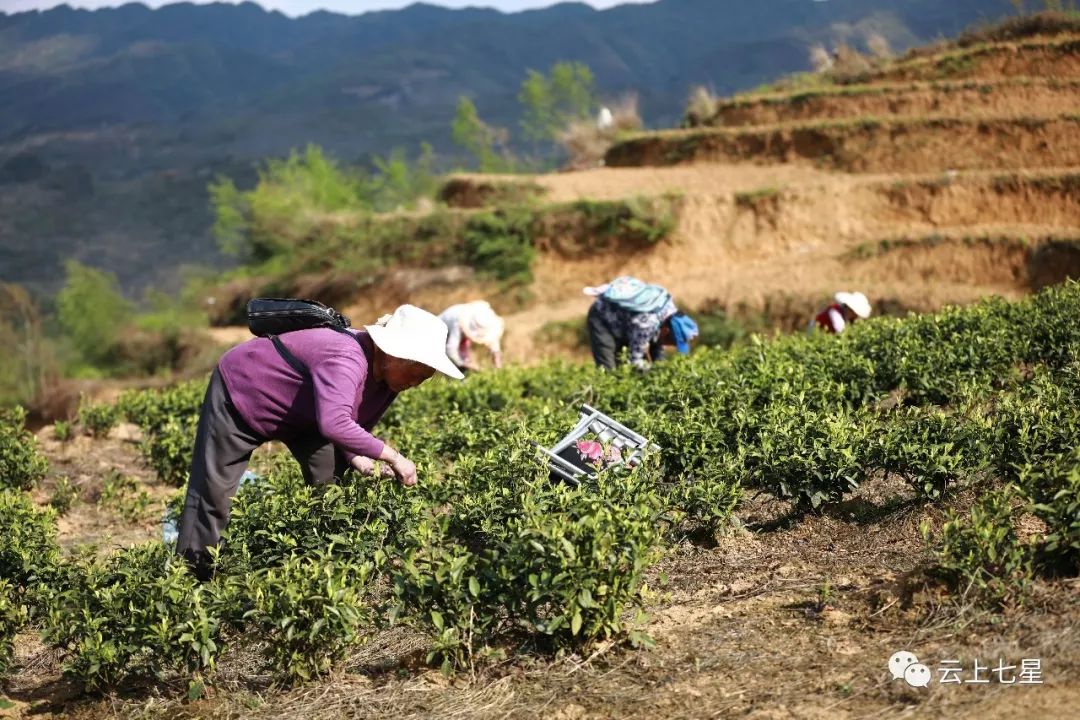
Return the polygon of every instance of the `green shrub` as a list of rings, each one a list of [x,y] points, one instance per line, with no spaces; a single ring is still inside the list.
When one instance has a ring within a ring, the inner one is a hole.
[[[66,276],[65,284],[56,295],[57,316],[63,331],[64,337],[70,341],[84,362],[99,368],[109,364],[114,345],[122,329],[131,317],[132,306],[121,294],[116,276],[111,273],[86,266],[74,260],[65,262]]]
[[[153,434],[159,431],[171,420],[197,420],[207,385],[206,381],[198,380],[183,383],[164,389],[126,391],[119,398],[116,406],[127,420],[137,425],[147,434]]]
[[[140,449],[146,461],[162,482],[178,487],[186,483],[190,467],[199,415],[206,386],[206,381],[191,381],[161,390],[129,391],[122,394],[116,405],[127,419],[141,428],[144,436],[140,444]]]
[[[21,603],[16,588],[11,585],[7,579],[0,578],[0,680],[5,678],[10,668],[14,649],[14,638],[26,625],[28,621],[28,612],[26,606]]]
[[[38,451],[36,438],[25,427],[26,412],[19,405],[12,408],[0,408],[0,488],[30,489],[44,476],[48,469],[48,462]]]
[[[418,508],[410,500],[408,491],[394,482],[375,482],[361,478],[355,482],[318,488],[306,485],[302,480],[298,465],[289,458],[283,460],[263,479],[243,486],[235,499],[226,538],[231,547],[242,547],[247,561],[255,567],[280,564],[291,557],[313,557],[327,552],[336,558],[359,561],[372,559],[380,568],[385,560],[385,543],[413,520]]]
[[[721,310],[704,311],[692,314],[699,327],[699,335],[695,344],[700,347],[710,347],[729,348],[746,339],[748,333],[745,324],[736,319],[730,317]]]
[[[470,216],[466,222],[462,235],[466,261],[479,272],[498,280],[523,283],[531,280],[531,264],[536,252],[533,245],[532,214],[527,209],[511,208],[506,210],[487,211]]]
[[[633,642],[648,643],[648,639],[622,617],[625,608],[638,601],[644,572],[657,558],[662,531],[661,505],[642,473],[614,478],[594,488],[552,485],[543,473],[523,467],[516,452],[506,459],[490,452],[479,458],[462,458],[448,483],[459,488],[438,504],[449,511],[433,513],[409,530],[400,565],[391,569],[397,603],[392,614],[412,619],[431,630],[435,638],[430,659],[442,658],[444,669],[469,663],[477,653],[486,652],[508,636],[523,635],[537,647],[548,650],[583,646],[598,638],[627,637]]]
[[[945,412],[936,408],[907,408],[887,417],[868,454],[875,467],[904,478],[920,496],[936,499],[959,483],[981,479],[990,468],[994,436],[990,422],[985,418]]]
[[[69,421],[57,420],[54,424],[53,430],[55,439],[56,439],[62,442],[66,442],[71,439],[72,435],[71,423]]]
[[[325,556],[304,558],[291,556],[281,564],[248,574],[241,581],[243,594],[252,604],[244,619],[266,643],[266,653],[274,671],[289,682],[310,680],[328,672],[335,662],[343,658],[348,649],[365,641],[372,625],[374,613],[364,599],[373,568],[370,563],[353,563]]]
[[[63,653],[65,674],[80,681],[88,689],[113,687],[129,675],[154,674],[168,670],[202,674],[213,669],[220,647],[220,622],[215,600],[216,585],[200,585],[183,562],[158,541],[119,551],[106,559],[78,559],[69,564],[61,578],[46,590],[48,613],[43,636]]]
[[[1040,568],[1047,573],[1075,576],[1080,570],[1080,450],[1074,449],[1047,464],[1022,468],[1020,475],[1020,483],[1032,503],[1029,510],[1047,526],[1047,533],[1038,539],[1037,556]]]
[[[825,505],[840,501],[845,494],[858,488],[868,475],[868,468],[862,460],[861,453],[870,440],[874,426],[869,416],[840,410],[815,410],[803,403],[796,401],[789,404],[772,405],[761,412],[763,422],[752,430],[756,436],[742,454],[748,473],[748,480],[765,488],[778,497],[792,499],[802,508],[818,510]]]
[[[183,486],[187,481],[193,454],[198,420],[189,418],[169,418],[160,428],[146,436],[140,444],[140,449],[146,461],[162,482],[177,487]]]
[[[1046,524],[1049,530],[1040,549],[1041,561],[1048,569],[1074,577],[1080,570],[1080,471],[1074,466],[1065,479],[1061,488],[1053,495],[1032,507],[1034,514]]]
[[[0,543],[0,577],[9,580],[18,588],[24,588],[32,581],[47,577],[59,563],[60,551],[56,541],[55,513],[50,509],[38,510],[28,496],[22,492],[10,490],[0,490]]]
[[[146,520],[150,515],[152,501],[148,493],[140,487],[134,478],[124,475],[114,468],[109,472],[104,481],[102,491],[98,499],[98,506],[114,511],[128,523],[136,523]]]
[[[970,595],[1001,605],[1023,602],[1033,576],[1032,554],[1029,547],[1016,533],[1015,522],[1023,508],[1022,500],[1012,486],[986,494],[965,516],[952,513],[943,527],[937,551],[937,572],[950,582],[953,588],[966,596]]]
[[[53,489],[53,493],[48,504],[61,516],[65,515],[78,500],[79,496],[79,492],[77,487],[71,483],[70,479],[66,476],[62,476],[55,481]]]
[[[109,403],[94,403],[84,396],[81,401],[78,413],[79,424],[93,437],[105,437],[117,424],[121,417],[121,410],[116,406]]]

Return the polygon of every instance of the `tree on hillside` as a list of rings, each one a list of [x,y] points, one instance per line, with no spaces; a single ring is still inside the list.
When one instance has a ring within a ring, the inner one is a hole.
[[[312,144],[302,153],[292,152],[287,158],[268,161],[259,173],[258,183],[251,190],[239,190],[230,178],[220,177],[208,187],[215,218],[213,232],[222,251],[250,264],[258,264],[292,253],[311,238],[313,230],[328,217],[339,213],[380,212],[414,206],[418,198],[434,196],[437,185],[434,150],[425,142],[415,163],[411,163],[404,150],[395,149],[385,158],[376,155],[369,159],[373,172],[366,168],[343,166]]]
[[[56,298],[58,318],[66,338],[70,341],[82,360],[94,366],[100,366],[107,360],[120,331],[132,317],[132,306],[119,292],[117,279],[114,274],[89,267],[70,259],[66,264],[66,281]]]
[[[225,254],[236,257],[243,257],[248,250],[247,237],[249,226],[249,207],[243,195],[236,187],[232,180],[226,177],[220,177],[208,186],[211,204],[214,210],[215,220],[212,230],[220,248]]]
[[[377,172],[365,179],[363,193],[365,201],[376,211],[388,211],[411,206],[419,198],[433,196],[438,188],[438,181],[435,171],[435,155],[432,146],[426,142],[421,144],[421,153],[411,166],[404,150],[396,147],[386,158],[376,156],[371,160]]]
[[[489,126],[480,118],[475,105],[469,98],[462,96],[459,100],[452,128],[452,136],[455,143],[467,151],[475,158],[481,172],[504,172],[512,169],[514,163],[504,149],[508,139],[508,133],[503,129]]]
[[[51,370],[52,359],[43,334],[40,314],[30,294],[20,285],[0,282],[0,404],[11,402],[25,402],[38,398],[45,385],[47,373]]]
[[[521,126],[526,138],[535,142],[551,142],[574,121],[591,118],[599,106],[596,93],[594,76],[588,66],[579,62],[558,62],[551,67],[547,76],[534,70],[529,70],[517,95],[523,111]]]

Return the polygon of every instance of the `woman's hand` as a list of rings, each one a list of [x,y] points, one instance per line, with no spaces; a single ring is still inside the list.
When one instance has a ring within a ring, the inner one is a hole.
[[[352,467],[359,472],[362,476],[371,477],[377,475],[381,477],[394,477],[395,473],[387,463],[383,462],[376,468],[377,461],[371,458],[360,456],[355,456],[351,462]]]
[[[363,476],[372,476],[375,472],[375,465],[376,461],[374,459],[358,455],[353,458],[351,462],[352,467]]]
[[[398,454],[396,460],[390,464],[393,471],[397,476],[402,485],[409,487],[416,485],[418,479],[416,466],[412,461],[402,455]]]
[[[382,453],[379,458],[388,462],[393,472],[404,486],[410,487],[416,484],[417,480],[417,472],[415,464],[410,460],[386,444]]]

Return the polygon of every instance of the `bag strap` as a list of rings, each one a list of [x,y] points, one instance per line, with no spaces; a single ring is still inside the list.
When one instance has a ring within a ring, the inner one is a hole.
[[[305,379],[310,378],[310,370],[306,364],[287,348],[277,335],[266,336],[272,343],[279,355],[297,372]],[[370,360],[367,349],[364,346],[358,334],[352,333],[342,327],[331,325],[327,327],[335,331],[352,337],[360,347],[366,358]]]
[[[306,364],[297,357],[285,346],[277,335],[272,335],[268,337],[278,353],[288,364],[304,378],[310,377],[310,371]]]

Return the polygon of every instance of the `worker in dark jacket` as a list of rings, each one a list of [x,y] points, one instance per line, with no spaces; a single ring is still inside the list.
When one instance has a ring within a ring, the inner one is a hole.
[[[417,483],[416,465],[371,431],[398,393],[419,385],[438,371],[457,380],[464,376],[445,354],[447,326],[435,316],[412,305],[404,305],[372,326],[340,332],[325,327],[288,332],[277,337],[285,350],[277,349],[270,338],[256,338],[226,351],[212,375],[201,410],[187,492],[178,529],[177,553],[186,558],[202,580],[213,572],[207,549],[218,545],[229,520],[231,502],[254,449],[271,440],[283,441],[297,460],[308,484],[327,484],[343,476],[350,467],[370,476],[377,460],[384,461],[404,486]]]
[[[691,341],[698,335],[697,325],[689,316],[679,311],[670,294],[661,286],[649,284],[628,276],[622,276],[605,285],[585,288],[585,294],[596,297],[588,313],[587,326],[591,350],[597,366],[606,369],[615,369],[622,348],[628,349],[630,363],[637,369],[644,370],[664,356],[663,345],[674,345],[682,355],[689,353]]]

